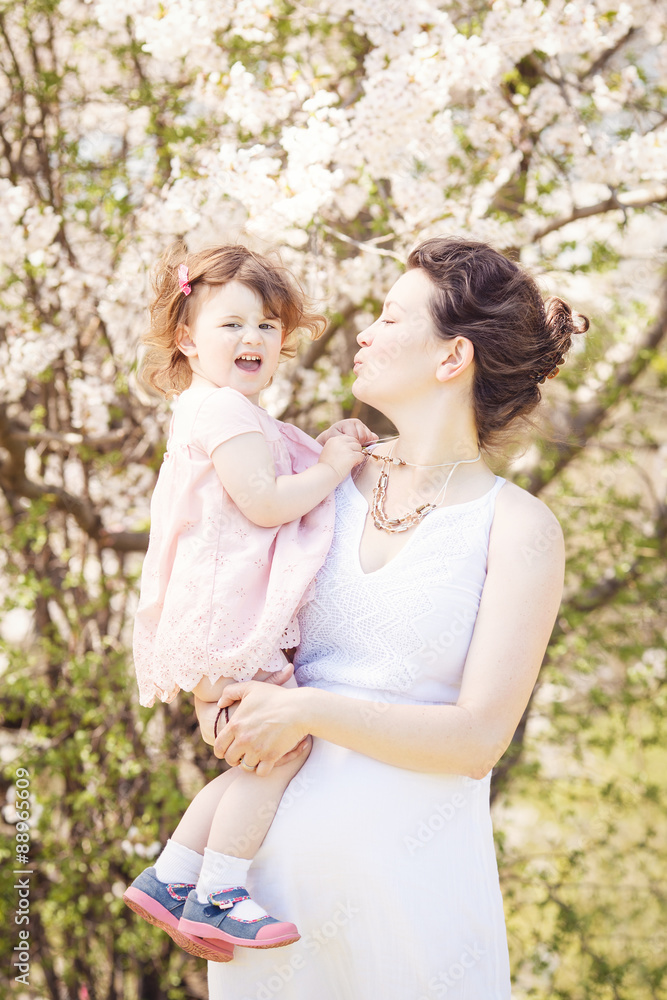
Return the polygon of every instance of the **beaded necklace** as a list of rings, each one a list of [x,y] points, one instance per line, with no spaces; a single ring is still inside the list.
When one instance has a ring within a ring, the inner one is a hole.
[[[378,455],[363,448],[363,452],[369,457],[382,463],[379,479],[373,490],[373,499],[370,512],[373,518],[373,522],[376,528],[392,533],[405,531],[414,525],[418,524],[427,514],[436,509],[445,497],[448,484],[454,472],[459,465],[477,462],[481,457],[481,450],[474,459],[462,460],[453,463],[449,462],[438,465],[418,465],[392,456],[396,441],[394,441],[391,452],[388,456]],[[441,489],[433,502],[423,504],[399,518],[389,518],[386,514],[384,507],[389,479],[389,472],[392,464],[409,466],[417,468],[436,468],[452,466]]]

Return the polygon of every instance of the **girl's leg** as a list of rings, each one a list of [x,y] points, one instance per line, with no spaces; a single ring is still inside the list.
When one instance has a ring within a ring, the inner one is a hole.
[[[197,794],[188,807],[172,836],[168,841],[154,864],[156,878],[163,883],[176,883],[195,884],[199,876],[203,860],[203,855],[214,814],[223,794],[237,775],[231,770],[218,776],[209,783]]]
[[[277,767],[265,778],[238,768],[238,776],[224,794],[214,816],[196,892],[199,910],[187,904],[182,923],[192,933],[207,937],[205,920],[212,916],[205,910],[216,911],[210,896],[228,892],[230,901],[246,883],[248,870],[270,827],[287,785],[296,775],[308,756],[309,748],[296,759]],[[226,916],[232,918],[221,940],[261,947],[269,947],[295,940],[298,933],[292,924],[279,924],[251,898],[245,898],[226,906]],[[239,922],[247,926],[271,923],[274,927],[265,926],[261,933],[266,936],[242,940],[236,935],[240,928],[242,938],[245,933]],[[212,918],[219,921],[220,910]]]
[[[234,768],[236,779],[225,792],[216,809],[210,825],[210,830],[206,846],[213,851],[249,860],[253,859],[267,834],[286,788],[306,761],[309,752],[304,752],[294,760],[274,768],[268,776],[261,777],[240,767]]]
[[[223,796],[227,794],[231,784],[239,777],[237,768],[232,768],[219,775],[205,786],[193,799],[172,835],[171,839],[202,855],[207,844],[214,817]]]
[[[206,785],[194,798],[155,864],[156,874],[159,880],[165,882],[196,882],[200,872],[204,852],[215,813],[223,795],[238,776],[240,769],[230,769]],[[214,685],[204,676],[193,691],[198,698],[215,703],[221,696],[226,685],[233,682],[230,678],[220,678]],[[261,671],[255,676],[260,679],[275,677]],[[231,711],[238,707],[234,705]]]
[[[179,923],[189,892],[198,882],[203,862],[203,851],[212,818],[223,793],[238,776],[233,770],[217,777],[200,791],[188,808],[174,834],[152,866],[142,872],[126,890],[123,897],[127,905],[147,921],[165,930],[179,946],[189,953],[216,962],[225,962],[231,959],[233,951],[227,942],[205,942],[179,930]]]

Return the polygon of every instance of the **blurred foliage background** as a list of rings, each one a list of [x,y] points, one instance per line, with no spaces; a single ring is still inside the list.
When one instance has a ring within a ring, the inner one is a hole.
[[[549,503],[564,527],[569,555],[565,598],[531,704],[494,778],[494,816],[517,1000],[647,1000],[667,996],[665,707],[666,399],[667,9],[657,0],[583,1],[373,0],[0,0],[0,546],[3,876],[8,887],[15,862],[15,769],[29,770],[32,799],[29,987],[8,979],[0,996],[57,1000],[182,1000],[206,996],[205,968],[123,907],[121,892],[164,842],[189,797],[219,767],[200,738],[188,698],[147,711],[138,706],[129,646],[152,488],[164,447],[168,410],[143,395],[134,378],[152,261],[175,236],[193,246],[241,238],[260,248],[272,242],[331,319],[327,333],[283,366],[262,400],[270,412],[313,433],[344,415],[359,415],[381,434],[388,430],[381,416],[355,404],[349,390],[356,332],[369,322],[414,242],[431,234],[456,233],[487,240],[531,267],[546,292],[557,291],[593,320],[557,381],[546,384],[540,416],[521,450],[492,458],[496,469]],[[0,939],[3,956],[17,945],[16,896],[2,889]]]

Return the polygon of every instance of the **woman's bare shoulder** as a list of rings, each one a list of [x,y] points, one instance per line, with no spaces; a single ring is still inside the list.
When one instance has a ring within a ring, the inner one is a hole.
[[[513,483],[507,481],[497,494],[492,533],[492,539],[519,542],[523,544],[539,544],[544,547],[560,547],[563,542],[563,534],[559,521],[549,507],[540,499]]]

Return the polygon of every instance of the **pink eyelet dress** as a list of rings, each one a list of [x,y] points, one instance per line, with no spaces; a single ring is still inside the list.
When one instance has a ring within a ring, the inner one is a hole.
[[[142,571],[140,598],[134,626],[133,651],[141,704],[150,707],[156,698],[169,703],[180,690],[191,691],[205,675],[212,683],[224,676],[240,681],[251,679],[260,668],[273,673],[285,663],[279,650],[297,646],[300,636],[296,614],[311,596],[314,579],[324,562],[333,535],[334,503],[332,494],[304,516],[277,527],[259,527],[249,520],[224,490],[210,457],[220,444],[241,434],[262,432],[272,453],[276,476],[300,473],[317,462],[322,447],[298,428],[274,418],[235,389],[198,387],[185,389],[175,405],[167,449],[152,498],[150,540]],[[262,490],[260,477],[248,488]]]

